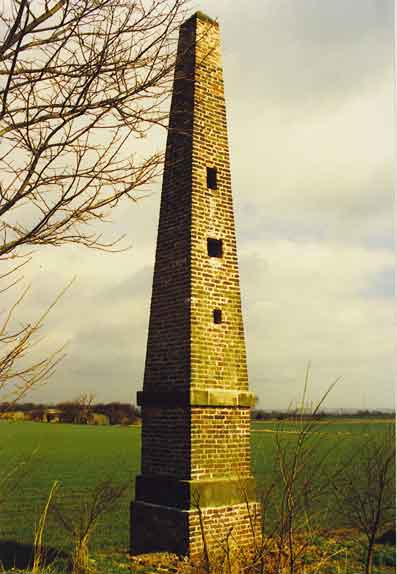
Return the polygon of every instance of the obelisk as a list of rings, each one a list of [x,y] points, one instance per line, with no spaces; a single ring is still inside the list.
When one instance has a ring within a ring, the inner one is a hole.
[[[227,541],[240,547],[252,545],[254,532],[258,530],[259,506],[255,498],[255,482],[252,476],[250,460],[250,410],[255,398],[249,393],[236,246],[219,30],[218,23],[198,11],[180,27],[180,31],[164,171],[143,389],[138,395],[138,402],[142,407],[142,470],[136,481],[135,501],[132,505],[132,526],[131,549],[133,553],[166,551],[195,556],[202,552],[204,543],[209,551],[223,548]]]

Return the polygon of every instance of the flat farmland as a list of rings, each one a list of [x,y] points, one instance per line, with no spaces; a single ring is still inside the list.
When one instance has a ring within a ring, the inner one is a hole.
[[[0,473],[0,546],[8,541],[23,545],[31,545],[34,529],[54,481],[59,483],[56,499],[60,511],[77,517],[83,509],[84,504],[99,482],[110,479],[118,483],[127,483],[131,486],[120,502],[112,508],[100,522],[92,540],[92,548],[104,550],[124,550],[128,547],[129,533],[129,504],[133,497],[134,479],[140,468],[140,427],[96,426],[1,421],[0,428],[1,468]],[[381,420],[375,421],[338,420],[316,423],[307,441],[309,467],[325,469],[325,475],[331,475],[340,462],[359,450],[361,441],[365,441],[369,434],[380,434],[392,421]],[[276,500],[280,493],[281,484],[277,472],[277,453],[281,448],[285,452],[293,452],[301,429],[297,423],[278,421],[252,423],[252,456],[254,473],[257,479],[259,493],[271,489]],[[49,546],[59,549],[69,547],[69,538],[55,514],[50,512],[45,540]],[[320,477],[313,473],[312,480],[324,480],[324,474]]]

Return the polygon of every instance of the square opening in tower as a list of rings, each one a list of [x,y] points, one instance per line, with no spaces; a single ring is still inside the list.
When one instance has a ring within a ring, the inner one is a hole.
[[[215,190],[217,189],[217,169],[213,167],[207,167],[207,188]]]
[[[222,240],[210,238],[208,238],[207,241],[207,249],[209,257],[213,257],[220,258],[222,257]]]
[[[222,322],[222,310],[220,309],[214,309],[213,312],[213,320],[214,324],[221,324]]]

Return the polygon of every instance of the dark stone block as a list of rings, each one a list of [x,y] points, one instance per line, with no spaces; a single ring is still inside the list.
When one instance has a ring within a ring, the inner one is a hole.
[[[188,513],[180,510],[150,504],[143,502],[137,501],[131,504],[131,539],[130,546],[132,554],[140,554],[152,552],[169,552],[181,555],[187,555],[189,551],[188,538]]]

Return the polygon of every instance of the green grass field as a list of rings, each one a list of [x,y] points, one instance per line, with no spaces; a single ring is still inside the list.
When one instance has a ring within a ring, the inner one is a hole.
[[[129,503],[133,495],[134,478],[140,467],[140,427],[102,427],[21,422],[13,423],[2,421],[0,425],[1,473],[18,469],[10,482],[16,488],[9,494],[0,492],[0,546],[10,540],[22,545],[31,545],[34,528],[52,485],[56,479],[60,485],[57,497],[60,505],[78,512],[84,499],[98,482],[107,478],[120,482],[130,482],[130,490],[117,507],[111,511],[99,525],[93,539],[93,548],[125,550],[128,546],[129,532]],[[367,433],[377,433],[388,423],[384,421],[374,422],[339,421],[317,424],[312,437],[316,461],[325,458],[330,470],[335,467],[337,458],[355,451]],[[269,485],[274,478],[275,431],[279,424],[275,422],[254,422],[252,428],[252,449],[253,469],[260,489]],[[50,516],[47,531],[47,542],[51,547],[60,548],[68,546],[68,538],[54,516]],[[279,436],[286,446],[296,438],[296,426],[288,422],[281,425]]]

